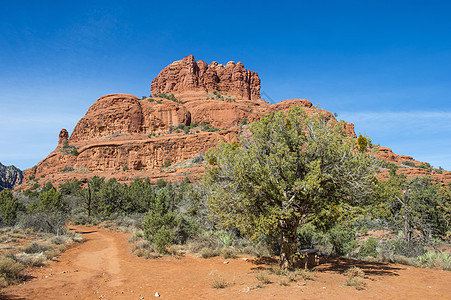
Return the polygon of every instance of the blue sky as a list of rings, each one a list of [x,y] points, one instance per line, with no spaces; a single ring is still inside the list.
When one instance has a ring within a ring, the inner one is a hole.
[[[150,83],[160,70],[170,63],[190,54],[209,63],[214,60],[219,62],[242,61],[247,68],[258,72],[262,81],[262,90],[276,102],[292,98],[306,98],[346,120],[355,123],[357,133],[365,133],[377,144],[392,148],[395,153],[409,155],[438,167],[451,170],[451,38],[451,5],[446,1],[297,1],[290,2],[258,1],[165,1],[0,1],[2,9],[0,21],[0,108],[0,162],[6,165],[13,164],[22,169],[34,166],[56,147],[59,130],[64,127],[70,132],[92,103],[102,95],[120,92],[141,96],[150,94]]]

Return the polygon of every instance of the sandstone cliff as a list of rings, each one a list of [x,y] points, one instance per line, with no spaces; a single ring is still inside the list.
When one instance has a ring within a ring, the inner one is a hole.
[[[202,61],[197,61],[190,55],[165,67],[151,83],[152,96],[143,99],[127,94],[111,94],[99,98],[76,125],[70,137],[66,129],[60,131],[57,148],[33,168],[25,171],[25,177],[34,176],[41,184],[50,181],[56,185],[74,177],[84,181],[95,175],[115,178],[122,182],[128,182],[137,177],[148,177],[155,181],[160,178],[174,180],[182,180],[185,176],[197,181],[202,174],[204,166],[202,159],[206,151],[222,141],[231,142],[246,128],[247,124],[260,119],[264,114],[276,111],[287,111],[295,105],[301,106],[307,113],[320,112],[332,122],[337,122],[332,113],[315,108],[310,101],[303,99],[288,99],[272,105],[260,99],[260,80],[257,73],[246,69],[242,63],[229,62],[225,66],[214,62],[209,65]],[[421,164],[410,157],[396,155],[390,149],[381,147],[379,150],[381,159],[399,164],[407,160]],[[348,136],[356,137],[353,124],[344,124]],[[441,175],[445,182],[449,178],[446,173]],[[405,173],[413,171],[407,168]]]

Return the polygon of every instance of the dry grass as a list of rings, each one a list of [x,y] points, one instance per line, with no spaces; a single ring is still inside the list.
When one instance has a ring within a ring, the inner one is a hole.
[[[224,278],[220,277],[216,277],[218,278],[213,278],[211,282],[210,283],[211,287],[215,288],[216,289],[222,289],[227,287],[228,285],[227,281]]]
[[[24,267],[20,264],[15,261],[11,258],[2,258],[4,259],[0,259],[0,284],[3,288],[4,287],[12,283],[18,282],[22,277],[23,276],[21,272],[23,271]]]
[[[261,271],[256,274],[256,278],[260,283],[265,284],[271,284],[272,282],[272,281],[267,271]]]
[[[314,280],[314,272],[310,271],[311,270],[302,269],[298,269],[294,272],[295,274],[295,275],[300,277],[304,280]]]
[[[271,253],[269,249],[262,245],[258,244],[256,245],[248,246],[243,248],[241,252],[244,254],[250,255],[256,257],[267,257],[271,256]]]
[[[220,251],[221,256],[222,256],[226,259],[235,259],[237,257],[236,253],[234,249],[229,247],[223,247]]]
[[[359,268],[355,266],[345,271],[345,276],[347,277],[346,282],[345,282],[347,286],[351,286],[357,289],[358,290],[363,290],[367,285],[367,284],[364,280],[365,272]]]
[[[37,253],[29,254],[25,253],[22,253],[14,255],[16,261],[21,264],[25,266],[33,267],[37,267],[44,266],[46,263],[46,256],[42,253]]]
[[[43,252],[47,251],[51,248],[49,244],[45,243],[46,244],[41,243],[33,242],[23,248],[23,252],[27,254],[43,253]]]
[[[279,285],[284,286],[288,286],[290,281],[287,277],[281,277],[279,280]]]
[[[217,270],[214,270],[210,272],[209,277],[211,278],[209,283],[212,288],[219,289],[224,289],[234,283],[232,282],[228,282],[221,273],[220,275]]]
[[[220,253],[219,250],[208,248],[202,248],[198,253],[200,257],[205,258],[209,258],[219,256]]]

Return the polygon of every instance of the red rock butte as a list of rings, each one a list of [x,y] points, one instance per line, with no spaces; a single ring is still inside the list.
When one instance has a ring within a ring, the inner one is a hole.
[[[203,173],[204,165],[202,155],[222,141],[231,142],[246,129],[248,123],[258,120],[265,114],[277,111],[288,111],[292,106],[299,105],[308,113],[321,112],[332,122],[337,122],[332,113],[315,108],[310,101],[303,99],[289,99],[272,105],[260,98],[261,82],[257,73],[246,69],[242,63],[228,62],[225,66],[213,61],[210,65],[200,60],[196,62],[194,56],[190,55],[179,61],[175,61],[162,70],[152,82],[151,87],[152,96],[140,98],[127,94],[112,94],[100,97],[80,120],[69,137],[66,128],[60,131],[57,148],[34,167],[25,171],[25,178],[32,176],[41,184],[49,181],[56,185],[75,177],[83,181],[95,175],[116,179],[121,182],[131,182],[135,177],[144,178],[148,177],[153,181],[160,179],[179,181],[187,177],[193,180],[199,180]],[[421,164],[410,157],[396,155],[390,149],[381,147],[380,155],[384,160],[397,163],[408,160],[417,164]],[[355,137],[354,124],[344,124],[348,136]],[[451,172],[444,172],[438,181],[451,181]]]

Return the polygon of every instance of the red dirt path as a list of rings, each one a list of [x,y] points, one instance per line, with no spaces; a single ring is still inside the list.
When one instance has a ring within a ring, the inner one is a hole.
[[[19,285],[6,288],[0,291],[0,298],[6,299],[155,299],[155,291],[161,295],[160,299],[451,299],[451,272],[433,269],[424,269],[392,264],[359,262],[341,259],[333,259],[323,262],[316,273],[314,281],[308,281],[302,286],[294,282],[286,286],[279,285],[279,277],[271,274],[272,283],[259,288],[255,288],[257,281],[254,274],[257,270],[271,267],[262,262],[239,259],[227,260],[223,258],[202,259],[188,255],[180,259],[167,257],[151,260],[137,257],[130,253],[130,246],[127,241],[128,234],[109,231],[105,229],[94,227],[73,227],[77,231],[82,233],[86,241],[69,249],[47,267],[33,270],[31,274],[34,278]],[[345,277],[342,272],[353,265],[357,265],[365,271],[367,287],[361,291],[345,285]],[[224,289],[214,289],[209,285],[218,274],[231,283]]]

